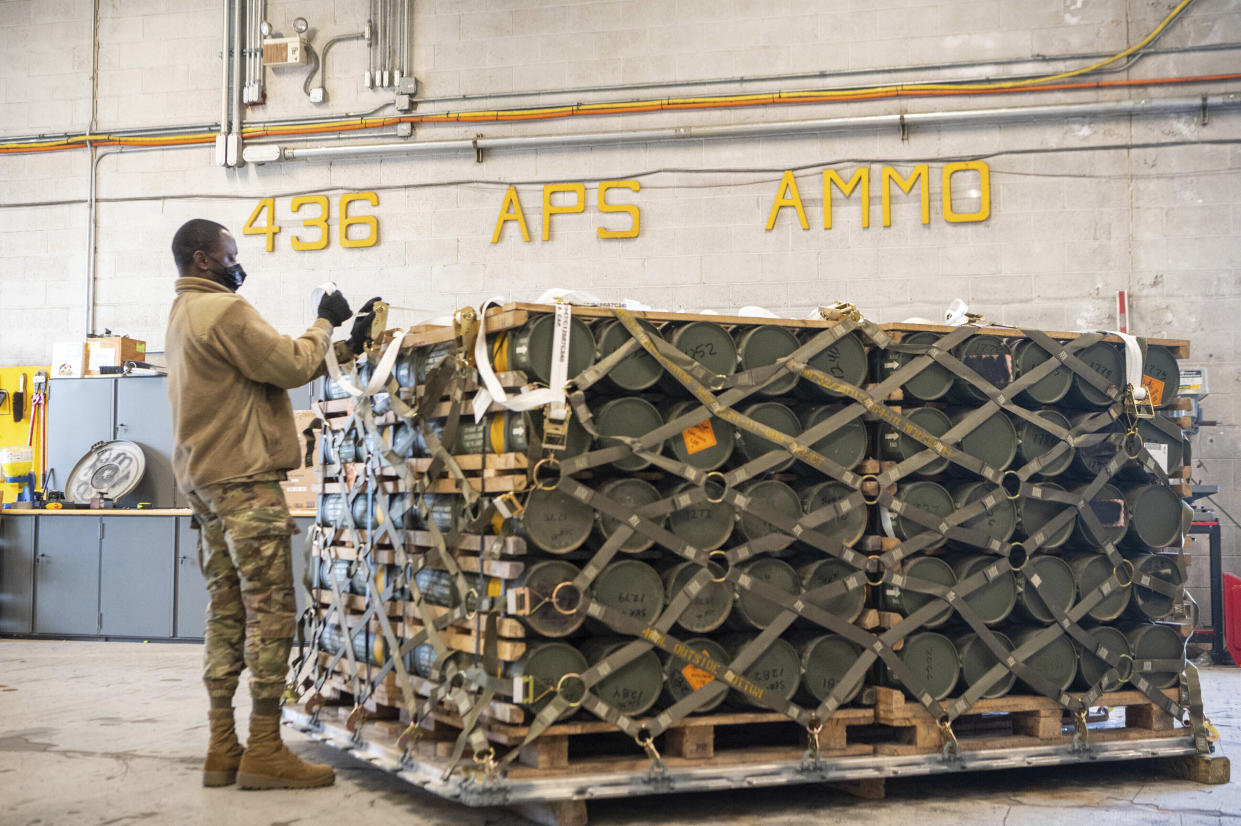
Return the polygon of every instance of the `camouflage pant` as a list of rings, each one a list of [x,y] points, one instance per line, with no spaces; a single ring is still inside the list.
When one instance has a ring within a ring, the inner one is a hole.
[[[200,528],[199,555],[209,597],[205,633],[204,682],[213,700],[233,697],[244,665],[251,670],[251,694],[253,699],[278,699],[284,691],[295,619],[290,535],[296,531],[277,480],[252,479],[204,486],[188,495],[194,517]]]

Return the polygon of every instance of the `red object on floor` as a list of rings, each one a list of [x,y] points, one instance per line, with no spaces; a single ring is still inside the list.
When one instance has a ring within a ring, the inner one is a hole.
[[[1224,624],[1225,644],[1236,664],[1241,666],[1241,577],[1228,573],[1223,574]]]

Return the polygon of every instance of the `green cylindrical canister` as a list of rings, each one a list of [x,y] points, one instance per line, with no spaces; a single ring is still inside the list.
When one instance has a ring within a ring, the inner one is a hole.
[[[613,671],[593,686],[592,691],[600,700],[612,706],[621,713],[630,716],[641,715],[653,707],[659,698],[663,686],[664,674],[660,659],[654,650],[647,650],[630,662]],[[607,638],[592,638],[583,642],[581,648],[592,667],[632,641],[627,639]]]
[[[1018,452],[1016,465],[1022,467],[1039,459],[1061,444],[1062,440],[1052,433],[1024,419],[1013,419],[1018,438]],[[1075,450],[1070,444],[1054,459],[1045,464],[1037,475],[1046,478],[1053,477],[1067,471],[1073,462]],[[1055,410],[1046,409],[1035,412],[1037,416],[1065,430],[1069,430],[1071,424],[1067,418]]]
[[[902,588],[891,585],[884,585],[882,593],[882,602],[885,608],[908,617],[931,602],[942,607],[923,623],[924,627],[937,627],[947,622],[954,612],[950,605],[936,596],[909,588]],[[906,577],[952,588],[958,580],[951,566],[937,557],[915,556],[901,562],[902,574]]]
[[[371,645],[371,637],[367,632],[366,627],[354,629],[352,637],[352,646],[354,657],[364,663],[380,664],[383,660],[372,662],[374,654]],[[319,639],[321,648],[327,653],[335,656],[343,653],[343,646],[344,634],[339,625],[328,625],[323,628]]]
[[[1178,683],[1180,674],[1184,667],[1184,641],[1172,626],[1156,624],[1143,624],[1129,627],[1125,633],[1132,648],[1135,674],[1139,674],[1157,688],[1163,689],[1175,687]],[[1172,660],[1181,664],[1174,670],[1145,670],[1143,660]]]
[[[868,359],[865,346],[861,338],[855,333],[851,332],[807,360],[808,367],[826,374],[834,379],[859,387],[865,382],[868,371]],[[798,396],[809,399],[833,399],[840,398],[841,394],[823,387],[808,379],[801,379],[795,389]],[[808,341],[821,331],[811,330],[802,335],[803,344]]]
[[[493,366],[497,372],[522,371],[532,380],[546,385],[551,381],[555,319],[553,314],[547,313],[533,318],[520,328],[501,334],[490,342]],[[574,317],[570,327],[567,377],[572,378],[595,362],[595,341],[590,329],[582,320]]]
[[[373,568],[374,584],[374,591],[369,593],[368,598],[372,602],[384,599],[393,600],[403,600],[409,598],[409,592],[406,586],[397,581],[400,570],[399,566],[392,564],[375,564]],[[366,575],[360,572],[363,588],[362,593],[367,594],[370,590]],[[391,588],[391,594],[387,593]]]
[[[1132,666],[1132,648],[1125,634],[1116,628],[1105,626],[1096,626],[1085,629],[1091,637],[1114,657],[1118,656],[1122,658],[1117,666],[1118,676],[1105,676],[1113,667],[1091,649],[1078,645],[1079,663],[1075,687],[1081,690],[1087,690],[1101,684],[1103,691],[1119,691],[1126,682]]]
[[[1181,501],[1169,486],[1160,484],[1127,485],[1122,490],[1125,500],[1125,508],[1129,516],[1127,531],[1121,543],[1127,548],[1137,550],[1150,550],[1179,545],[1181,540],[1181,522],[1184,508]]]
[[[508,453],[512,452],[525,453],[535,437],[530,416],[525,413],[505,411],[488,415],[477,423],[471,418],[462,418],[458,428],[456,441],[453,447],[454,454]]]
[[[347,464],[362,461],[365,457],[365,451],[363,441],[359,434],[352,429],[339,435],[331,433],[321,441],[321,454],[325,464]]]
[[[758,594],[753,590],[742,586],[738,590],[735,606],[728,622],[736,627],[766,628],[784,610],[780,605]],[[795,569],[781,560],[770,557],[761,557],[742,565],[745,575],[791,595],[800,593],[800,578]]]
[[[656,384],[663,370],[658,361],[642,347],[638,347],[603,376],[598,387],[621,393],[634,393],[648,390]],[[632,337],[621,321],[613,319],[601,322],[595,327],[598,355],[600,361],[625,345]],[[642,328],[655,339],[659,337],[658,331],[646,321],[639,321]]]
[[[814,451],[846,468],[853,468],[865,458],[868,444],[868,439],[866,427],[862,419],[857,417],[818,440],[810,446]],[[845,408],[840,405],[800,406],[798,413],[801,423],[801,431],[809,430]],[[803,475],[817,476],[821,472],[807,463],[798,461],[793,468]]]
[[[710,373],[725,376],[734,375],[737,365],[737,350],[735,342],[728,330],[715,322],[695,321],[686,323],[672,323],[665,325],[662,331],[663,336],[678,349],[697,362]],[[663,373],[658,384],[668,393],[681,396],[690,395],[683,385],[669,374]]]
[[[399,492],[390,495],[388,499],[388,518],[396,525],[403,529],[417,529],[420,519],[414,504],[413,493]]]
[[[433,679],[437,681],[444,679],[447,674],[449,666],[454,665],[457,671],[461,672],[473,666],[474,655],[461,651],[447,651],[442,662],[432,643],[422,643],[414,648],[406,657],[407,668],[425,679]]]
[[[802,580],[802,591],[808,592],[841,580],[857,572],[855,568],[842,560],[831,558],[826,558],[801,566],[799,570]],[[835,597],[815,600],[811,601],[815,606],[838,617],[845,622],[851,623],[860,616],[865,607],[866,597],[866,586],[858,585]]]
[[[573,598],[571,583],[580,573],[579,568],[563,560],[542,560],[527,566],[522,576],[514,582],[513,588],[528,588],[530,612],[518,618],[533,631],[544,636],[558,638],[570,635],[582,625],[585,619],[584,600]],[[563,585],[561,592],[556,588]]]
[[[1065,554],[1064,558],[1074,572],[1079,600],[1085,599],[1113,576],[1113,565],[1106,555],[1087,552]],[[1121,616],[1131,600],[1132,588],[1126,585],[1119,588],[1104,598],[1088,612],[1087,616],[1100,622],[1109,622]],[[1124,572],[1118,572],[1118,582],[1126,583],[1128,578]]]
[[[589,588],[591,599],[630,618],[646,624],[653,622],[663,609],[665,597],[662,577],[649,565],[636,559],[621,559],[610,563],[601,570]]]
[[[414,575],[414,581],[422,598],[432,605],[447,607],[454,607],[460,604],[462,597],[454,576],[446,571],[427,568],[422,568]]]
[[[611,479],[601,485],[598,490],[599,494],[613,500],[630,512],[635,512],[661,499],[659,491],[650,483],[638,478],[627,477]],[[646,550],[654,545],[655,541],[636,528],[621,544],[620,549],[630,553],[636,553]],[[605,541],[623,525],[622,521],[598,511],[596,515],[596,530]],[[653,522],[662,527],[666,516],[648,517]]]
[[[1073,571],[1068,564],[1058,557],[1040,553],[1032,555],[1019,573],[1017,612],[1028,620],[1045,625],[1054,623],[1074,604],[1076,597],[1076,581]]]
[[[393,367],[392,374],[401,388],[413,388],[418,385],[419,363],[423,356],[423,351],[419,348],[410,347],[401,350]]]
[[[1063,400],[1072,385],[1072,372],[1061,364],[1018,394],[1022,400],[1038,404],[1056,404]],[[1018,339],[1011,342],[1014,360],[1014,372],[1017,379],[1029,373],[1052,357],[1042,346],[1030,339]]]
[[[319,494],[316,510],[316,524],[324,527],[333,526],[338,524],[347,525],[349,520],[347,515],[342,522],[341,514],[349,514],[348,502],[344,494]]]
[[[664,420],[658,409],[648,401],[639,397],[620,397],[606,402],[595,414],[595,423],[600,436],[597,447],[604,448],[622,444],[616,437],[639,438],[663,426]],[[633,471],[644,469],[651,463],[640,455],[630,453],[611,463],[620,470]],[[664,444],[660,442],[651,446],[651,452],[659,452]]]
[[[980,334],[972,337],[953,348],[953,355],[980,376],[998,389],[1002,389],[1012,382],[1014,376],[1013,355],[1005,339],[998,336]],[[950,392],[952,398],[960,403],[973,404],[985,402],[988,398],[984,392],[966,379],[957,376]]]
[[[1079,350],[1075,354],[1078,358],[1091,368],[1105,381],[1118,389],[1122,389],[1125,382],[1125,365],[1122,345],[1100,341]],[[1112,399],[1103,391],[1097,388],[1078,374],[1074,373],[1072,385],[1064,401],[1070,406],[1094,408],[1106,407],[1112,403]]]
[[[564,448],[556,454],[561,459],[569,458],[583,454],[589,450],[593,439],[578,419],[570,414]],[[540,410],[530,412],[532,427],[532,437],[536,443],[542,444],[545,439],[545,418]]]
[[[1179,366],[1172,350],[1162,346],[1148,345],[1143,370],[1143,386],[1147,389],[1149,401],[1157,408],[1168,404],[1179,394],[1180,376]]]
[[[901,462],[927,449],[927,445],[916,439],[887,424],[879,424],[879,450],[881,458],[888,461]],[[902,415],[916,426],[936,437],[941,437],[951,428],[952,423],[947,414],[937,408],[925,407],[915,407],[904,410]],[[949,463],[946,458],[935,458],[915,472],[920,476],[933,476],[945,472]]]
[[[1073,683],[1078,670],[1078,662],[1077,649],[1067,634],[1061,634],[1036,652],[1024,659],[1025,665],[1063,691]],[[1033,628],[1017,629],[1012,634],[1013,640],[1018,648],[1030,641],[1037,634],[1044,633],[1045,629]],[[1038,691],[1032,686],[1028,686],[1031,691]]]
[[[704,499],[668,514],[667,525],[670,531],[694,547],[706,550],[712,550],[722,547],[732,534],[736,520],[736,509],[726,501],[713,502]],[[685,482],[664,493],[674,497],[684,495],[699,488],[693,483]]]
[[[740,494],[763,508],[792,522],[798,521],[803,514],[802,503],[797,493],[789,485],[774,479],[767,479],[747,484],[739,490]],[[752,541],[772,533],[785,533],[785,529],[769,523],[761,518],[749,507],[740,511],[739,528],[746,539]]]
[[[993,668],[1001,661],[976,633],[965,633],[957,636],[954,641],[961,661],[961,677],[965,686],[969,687],[977,683]],[[1015,682],[1015,675],[1011,672],[1006,672],[1003,676],[989,687],[981,696],[986,699],[997,698],[1008,694]],[[1007,636],[997,631],[992,631],[998,639],[1010,652],[1013,648],[1013,643]]]
[[[433,524],[442,532],[446,533],[460,528],[466,517],[466,503],[464,497],[449,493],[425,493],[422,498],[428,509],[428,521],[419,523],[418,527],[425,528],[428,523]],[[420,518],[415,510],[415,519]]]
[[[765,426],[791,437],[795,437],[801,433],[801,423],[796,413],[786,405],[773,401],[767,401],[746,406],[741,409],[741,414]],[[781,462],[769,468],[768,472],[780,472],[786,470],[794,464],[795,458],[782,447],[744,428],[739,428],[737,432],[738,448],[745,461],[752,461],[772,451],[779,451],[784,457]]]
[[[982,584],[964,597],[966,603],[986,625],[994,625],[1007,619],[1014,609],[1017,597],[1017,584],[1015,575],[1010,570]],[[961,582],[985,569],[997,561],[996,557],[984,554],[965,554],[953,558],[951,562],[957,581]]]
[[[1074,529],[1067,546],[1084,550],[1099,550],[1107,543],[1118,543],[1126,533],[1128,521],[1128,515],[1123,494],[1119,489],[1110,484],[1104,484],[1089,503],[1091,510],[1102,527],[1102,535],[1096,533],[1078,513]],[[1082,485],[1072,490],[1080,495],[1088,485]]]
[[[366,594],[366,580],[358,566],[351,575],[348,568],[353,564],[350,560],[325,558],[321,559],[317,571],[318,575],[317,584],[320,589],[331,589],[333,579],[343,594],[351,593]]]
[[[741,371],[747,371],[774,364],[781,359],[793,353],[801,345],[796,336],[789,328],[777,325],[761,325],[745,329],[737,335],[737,347]],[[788,372],[773,381],[756,394],[771,397],[784,395],[792,391],[798,380],[795,374]]]
[[[662,656],[664,675],[664,688],[661,696],[665,705],[670,706],[690,695],[698,689],[704,687],[716,679],[712,674],[690,660],[665,653]],[[701,637],[687,639],[684,644],[689,653],[700,654],[725,667],[729,661],[728,654],[720,644],[708,638]],[[723,703],[729,694],[727,690],[719,693],[718,697],[699,706],[694,713],[703,713],[713,710]]]
[[[1017,449],[1017,433],[1005,412],[997,411],[961,439],[958,443],[959,448],[964,452],[973,456],[997,471],[1001,471],[1009,467],[1016,455]],[[954,427],[974,411],[963,408],[949,415]],[[964,474],[970,473],[957,465],[953,464],[948,467],[949,473]]]
[[[355,527],[372,529],[377,527],[385,520],[384,511],[386,507],[388,495],[378,491],[372,496],[363,492],[353,497],[350,510]]]
[[[533,699],[529,702],[522,702],[521,705],[537,714],[556,696],[558,687],[565,675],[580,675],[588,669],[589,665],[586,657],[571,645],[561,642],[530,642],[522,658],[510,666],[509,673],[512,677],[530,678],[531,685],[526,696]],[[565,709],[559,719],[568,717],[577,712],[576,706]]]
[[[719,581],[709,578],[685,610],[680,613],[676,621],[678,626],[693,633],[707,633],[722,627],[732,610],[735,594],[734,586],[729,581]],[[683,561],[664,569],[663,576],[665,603],[670,603],[688,584],[701,568],[695,562]]]
[[[322,384],[318,393],[319,399],[330,401],[348,398],[349,394],[341,385],[336,382],[329,376],[322,377]]]
[[[1137,431],[1142,440],[1144,448],[1165,471],[1174,473],[1188,463],[1188,443],[1179,426],[1163,416],[1158,415],[1153,419],[1138,419],[1137,424]],[[1149,472],[1136,459],[1126,464],[1118,475],[1121,478],[1141,481],[1149,478]]]
[[[1044,529],[1050,522],[1066,510],[1070,510],[1071,506],[1053,501],[1024,495],[1015,500],[1018,523],[1016,533],[1024,539],[1028,539]],[[1076,518],[1070,515],[1058,528],[1048,533],[1036,549],[1031,547],[1027,550],[1052,550],[1063,546],[1072,534]],[[1063,487],[1053,482],[1040,482],[1038,488],[1064,491]]]
[[[404,421],[385,427],[386,435],[385,439],[392,451],[405,458],[424,457],[428,455],[428,449],[420,428]],[[438,435],[443,430],[436,421],[428,421]]]
[[[1132,618],[1143,620],[1161,620],[1167,618],[1172,612],[1175,602],[1171,597],[1140,584],[1140,578],[1144,576],[1167,583],[1177,590],[1184,585],[1184,577],[1182,569],[1173,555],[1153,554],[1142,553],[1131,557],[1134,569],[1132,590],[1133,595],[1127,611]]]
[[[949,516],[956,509],[952,496],[945,487],[935,482],[923,480],[906,483],[899,487],[896,498],[906,505],[926,512],[941,519]],[[893,531],[897,537],[903,541],[934,528],[929,528],[905,515],[892,513],[891,520]],[[925,550],[937,548],[943,545],[946,540],[942,537],[928,545]]]
[[[1090,443],[1080,444],[1076,447],[1070,467],[1070,473],[1083,478],[1092,479],[1097,475],[1122,447],[1115,435],[1120,429],[1120,423],[1113,423],[1091,431],[1088,437]],[[1070,423],[1074,432],[1084,428],[1087,420],[1099,414],[1096,413],[1081,413],[1070,417]]]
[[[1002,543],[1007,543],[1015,531],[1017,516],[1013,501],[1008,498],[1002,490],[985,481],[971,481],[956,484],[951,488],[955,509],[960,510],[984,498],[989,494],[993,494],[994,503],[980,514],[965,521],[961,526],[973,530],[978,531]]]
[[[559,490],[545,490],[537,488],[529,493],[524,511],[516,521],[517,532],[536,547],[549,553],[558,554],[568,553],[580,547],[590,535],[594,524],[595,511],[589,505]]]
[[[447,341],[427,346],[422,348],[418,348],[419,354],[413,361],[416,381],[419,385],[423,384],[431,371],[456,351],[456,341]],[[497,343],[493,338],[491,342],[493,362]],[[503,345],[508,339],[503,336],[498,344]]]
[[[912,672],[916,684],[903,686],[907,691],[916,696],[926,692],[937,700],[945,698],[953,691],[960,675],[960,657],[951,639],[936,632],[923,631],[908,635],[898,655],[903,664]],[[903,685],[885,665],[884,669],[889,685]]]
[[[665,441],[665,452],[679,460],[702,470],[713,470],[723,465],[732,454],[735,446],[734,428],[731,424],[715,416],[707,416],[704,411],[704,417],[671,436]],[[669,422],[701,406],[696,402],[683,401],[662,407],[663,421]]]
[[[760,690],[766,700],[791,700],[798,690],[801,680],[801,663],[796,649],[787,640],[776,638],[743,673],[745,679]],[[747,644],[755,638],[756,634],[737,634],[725,636],[721,641],[728,654],[728,660],[733,662]],[[736,693],[729,693],[729,703],[736,704],[761,705],[752,688],[748,691],[739,689]]]
[[[922,401],[935,401],[945,396],[953,385],[954,375],[937,362],[931,362],[902,385],[904,395],[912,399]],[[882,382],[920,355],[916,352],[898,352],[893,349],[873,350],[876,380]],[[902,333],[900,346],[912,348],[927,348],[939,340],[939,334],[928,331]]]
[[[798,639],[794,643],[800,659],[803,673],[799,694],[806,702],[817,705],[827,698],[843,679],[850,668],[856,663],[862,649],[849,640],[834,634],[821,634]],[[864,674],[859,674],[838,696],[842,704],[852,701],[862,689]]]
[[[829,507],[857,493],[855,489],[833,480],[802,485],[795,489],[801,499],[803,510],[809,523],[817,521],[810,515],[823,512],[823,520],[813,525],[816,531],[849,546],[856,542],[865,533],[869,512],[859,494],[852,508],[842,514],[827,516]]]

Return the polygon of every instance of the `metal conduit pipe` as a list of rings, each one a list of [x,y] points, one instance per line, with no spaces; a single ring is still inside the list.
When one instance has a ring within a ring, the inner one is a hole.
[[[903,129],[913,126],[976,125],[1059,119],[1160,115],[1188,112],[1206,112],[1211,108],[1229,108],[1241,106],[1241,92],[1205,96],[1131,100],[1102,103],[1067,104],[899,114],[874,115],[764,123],[731,124],[712,126],[687,126],[619,132],[602,132],[427,141],[411,143],[390,143],[296,148],[284,147],[278,159],[301,160],[360,156],[418,154],[440,152],[557,147],[580,145],[634,143],[688,139],[755,138],[810,133],[835,132],[885,128]],[[255,161],[273,160],[270,147],[264,147],[263,157],[256,157]]]
[[[230,0],[222,0],[221,91],[221,109],[219,131],[216,143],[216,159],[217,165],[225,165],[227,156],[227,139],[230,121],[229,114],[229,83],[231,39],[230,16]]]
[[[244,44],[243,35],[242,6],[243,0],[234,0],[232,18],[233,51],[231,100],[232,104],[232,119],[228,142],[228,156],[227,165],[232,166],[240,165],[242,148],[241,140],[242,108],[242,73],[241,50]]]

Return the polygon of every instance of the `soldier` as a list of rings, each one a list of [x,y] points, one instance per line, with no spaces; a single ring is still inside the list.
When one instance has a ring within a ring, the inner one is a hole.
[[[203,778],[205,787],[238,783],[243,788],[305,788],[332,784],[335,775],[330,766],[304,763],[281,742],[279,701],[284,689],[295,622],[290,536],[295,532],[279,483],[301,460],[288,389],[306,384],[322,371],[332,332],[353,314],[339,290],[322,297],[316,322],[296,340],[277,333],[237,291],[245,280],[233,236],[219,223],[195,218],[178,228],[171,249],[180,275],[165,337],[175,444],[173,467],[179,486],[187,495],[200,533],[199,556],[209,595],[205,637],[204,680],[210,699],[210,737]],[[232,701],[244,663],[251,670],[252,713],[247,747],[243,750],[235,733]],[[359,351],[371,322],[370,301],[358,318],[349,343],[337,342],[337,358]]]

